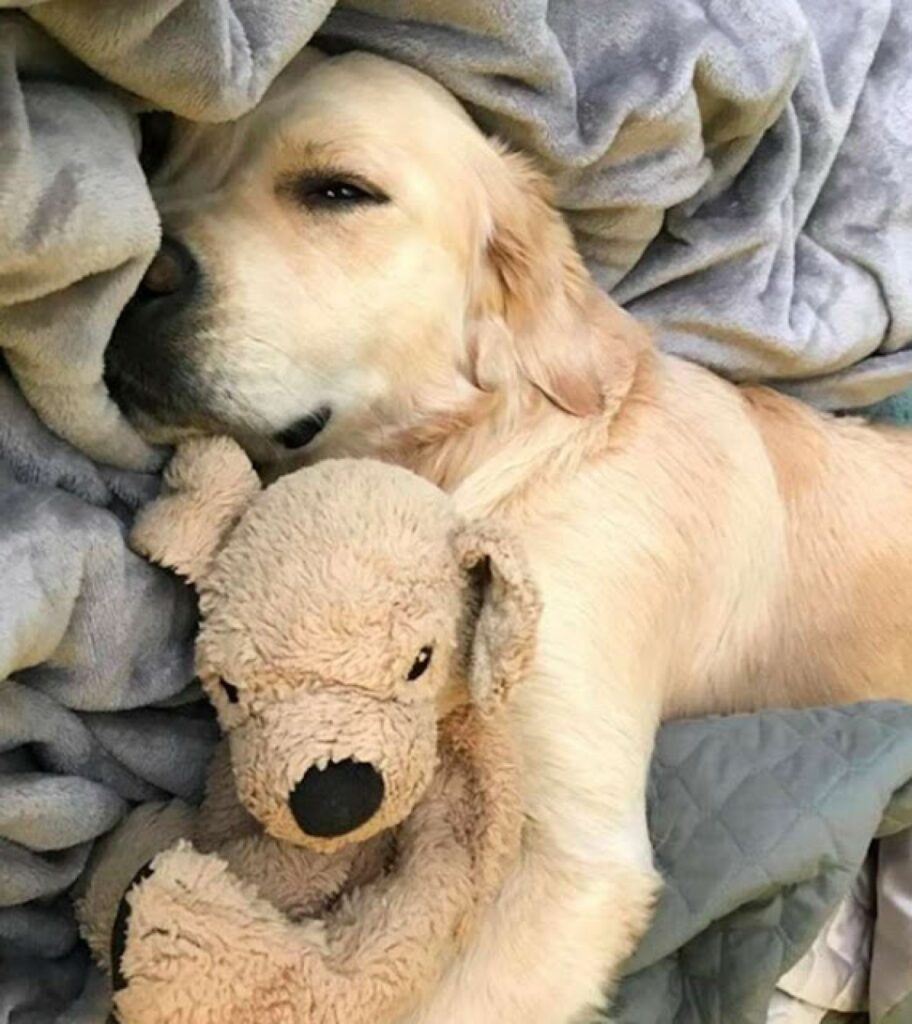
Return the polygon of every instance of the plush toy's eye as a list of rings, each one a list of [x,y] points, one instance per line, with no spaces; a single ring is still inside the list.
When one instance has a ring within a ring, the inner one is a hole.
[[[409,681],[416,680],[426,672],[431,662],[433,651],[432,646],[425,646],[421,650],[415,660],[409,672],[407,677]]]
[[[220,678],[218,682],[230,704],[237,704],[239,700],[239,693],[237,688],[233,685]]]

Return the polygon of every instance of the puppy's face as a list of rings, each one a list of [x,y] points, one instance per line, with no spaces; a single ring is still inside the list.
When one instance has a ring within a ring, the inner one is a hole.
[[[256,456],[267,459],[307,447],[309,454],[357,450],[357,439],[382,426],[407,420],[418,397],[454,389],[453,373],[464,353],[469,296],[489,228],[478,162],[496,155],[449,94],[416,72],[361,53],[325,60],[307,52],[284,72],[259,108],[235,124],[212,126],[178,124],[153,187],[166,238],[139,291],[121,317],[107,353],[106,379],[117,402],[152,439],[169,443],[188,433],[221,431],[234,435]]]

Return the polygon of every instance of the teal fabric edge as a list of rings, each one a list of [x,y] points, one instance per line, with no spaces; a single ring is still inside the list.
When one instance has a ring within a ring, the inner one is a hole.
[[[718,929],[718,923],[665,953],[658,961],[647,960],[622,977],[613,1001],[594,1020],[616,1024],[764,1024],[775,980],[796,961],[810,936],[804,923],[796,932],[795,911],[803,921],[810,916],[808,901],[831,903],[854,875],[865,852],[861,846],[849,857],[846,849],[816,878],[791,879],[773,899],[756,898],[731,911],[726,919],[735,926],[729,929],[751,965],[747,968],[736,947]],[[861,720],[895,722],[893,737],[867,744],[867,756],[852,773],[867,791],[865,800],[878,802],[880,814],[870,817],[856,840],[862,839],[865,830],[870,838],[887,835],[912,827],[912,789],[909,735],[903,725],[912,725],[912,703],[877,702],[853,707],[781,712],[795,724],[808,717],[834,725],[836,713],[857,721],[865,734],[869,731]],[[781,919],[780,907],[792,903],[788,940],[782,948],[763,951],[755,942],[772,933]],[[758,719],[749,715],[703,720],[704,728],[740,730]],[[839,810],[844,789],[833,790],[830,810]],[[899,1015],[888,1024],[912,1024],[912,1018]],[[719,976],[719,958],[728,960],[727,968]],[[846,1016],[833,1018],[845,1024]]]
[[[890,422],[895,424],[912,426],[912,389],[907,389],[897,395],[882,401],[863,410],[862,414],[877,422]],[[912,1024],[912,1017],[909,1022]]]

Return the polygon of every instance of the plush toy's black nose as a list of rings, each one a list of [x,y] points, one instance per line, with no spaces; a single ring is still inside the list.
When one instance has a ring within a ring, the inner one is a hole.
[[[187,246],[177,239],[166,237],[136,291],[119,316],[105,353],[105,381],[113,398],[128,416],[140,410],[172,423],[176,414],[186,415],[192,409],[197,416],[204,407],[205,382],[197,360],[199,346],[191,343],[205,331],[207,308],[204,298],[205,286],[199,264]]]
[[[289,795],[290,808],[296,822],[305,834],[316,837],[333,838],[348,834],[366,823],[375,815],[383,800],[385,788],[382,776],[371,764],[349,760],[332,762],[323,770],[311,767]]]

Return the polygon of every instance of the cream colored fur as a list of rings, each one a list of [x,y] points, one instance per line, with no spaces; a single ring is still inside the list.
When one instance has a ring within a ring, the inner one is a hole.
[[[213,327],[198,343],[214,379],[229,380],[231,397],[209,412],[262,457],[277,457],[270,436],[313,406],[328,402],[335,414],[307,458],[368,453],[404,463],[451,491],[463,513],[509,523],[521,536],[545,605],[532,675],[510,706],[510,728],[522,756],[523,858],[469,944],[422,1004],[395,1024],[572,1024],[603,998],[648,921],[656,886],[645,819],[645,785],[655,729],[662,717],[912,695],[912,441],[908,434],[822,416],[762,389],[739,388],[655,350],[648,333],[593,286],[539,176],[521,159],[483,138],[445,91],[417,73],[366,55],[347,55],[286,79],[261,109],[234,126],[182,128],[158,187],[165,224],[194,248],[212,287]],[[331,212],[290,203],[276,182],[325,168],[381,188],[390,202]],[[169,440],[175,430],[153,419],[145,424],[151,436]]]

